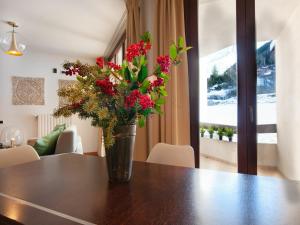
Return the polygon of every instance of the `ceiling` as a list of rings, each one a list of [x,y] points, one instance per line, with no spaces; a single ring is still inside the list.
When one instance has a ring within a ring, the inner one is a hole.
[[[236,0],[199,0],[199,20],[198,24],[199,28],[199,39],[200,53],[201,57],[222,49],[236,43],[236,23],[235,19],[236,11]],[[300,0],[256,0],[256,25],[257,41],[275,40],[285,26],[289,18],[295,9],[299,4]]]
[[[16,22],[21,26],[17,30],[27,46],[27,51],[43,51],[48,53],[59,54],[81,58],[95,58],[98,56],[103,55],[126,11],[124,0],[33,0],[0,0],[0,34],[6,33],[10,29],[3,21],[11,20]]]

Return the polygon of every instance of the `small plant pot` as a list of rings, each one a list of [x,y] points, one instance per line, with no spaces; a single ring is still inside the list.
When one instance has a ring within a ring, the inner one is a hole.
[[[219,140],[222,141],[223,140],[223,136],[219,136]]]
[[[210,139],[213,139],[213,134],[210,134]]]
[[[228,137],[230,143],[231,141],[232,143],[232,137]]]

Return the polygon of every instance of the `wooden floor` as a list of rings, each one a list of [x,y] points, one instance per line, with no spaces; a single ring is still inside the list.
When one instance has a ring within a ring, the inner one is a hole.
[[[201,155],[200,158],[200,168],[203,169],[217,170],[221,171],[237,173],[237,166],[235,165],[220,161],[204,156]],[[280,178],[284,179],[284,176],[278,170],[274,168],[264,167],[259,167],[258,170],[258,175],[263,176],[269,176],[273,177]]]

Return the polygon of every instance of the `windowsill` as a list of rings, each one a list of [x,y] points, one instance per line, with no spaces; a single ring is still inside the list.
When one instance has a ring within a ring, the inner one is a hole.
[[[263,134],[258,134],[257,139],[258,144],[277,144],[277,133],[261,133]],[[212,140],[225,142],[229,142],[230,143],[227,137],[223,137],[223,140],[219,140],[219,136],[216,134],[215,133]],[[232,139],[232,143],[237,143],[237,136],[235,133]],[[210,139],[209,134],[205,134],[204,137],[199,136],[201,137],[200,138]]]

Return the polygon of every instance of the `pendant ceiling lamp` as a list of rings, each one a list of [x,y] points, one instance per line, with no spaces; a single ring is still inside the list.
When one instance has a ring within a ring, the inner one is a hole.
[[[4,36],[0,38],[0,45],[4,52],[9,55],[16,56],[22,56],[24,51],[26,47],[25,45],[18,42],[16,36],[17,36],[17,32],[14,30],[19,26],[14,22],[8,21],[7,24],[12,27],[12,31],[7,32]]]

